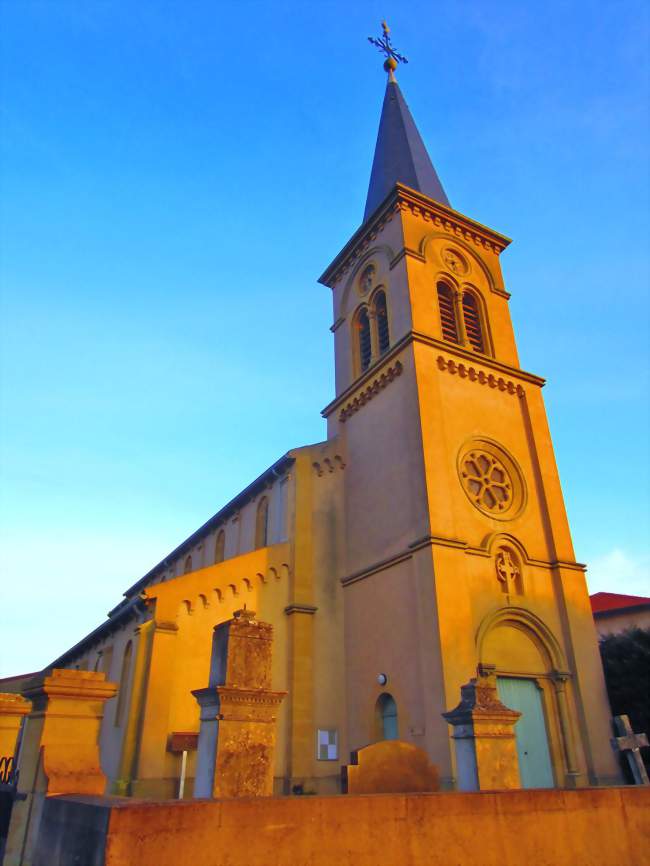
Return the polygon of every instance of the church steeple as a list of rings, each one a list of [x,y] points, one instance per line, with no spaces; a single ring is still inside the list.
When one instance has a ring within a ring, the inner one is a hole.
[[[389,74],[383,105],[370,180],[364,215],[364,223],[398,182],[418,191],[444,205],[451,206],[432,163],[409,109],[393,74],[399,60],[406,62],[405,58],[395,54],[389,41],[387,28],[384,23],[384,40],[369,39],[388,55],[384,67]]]

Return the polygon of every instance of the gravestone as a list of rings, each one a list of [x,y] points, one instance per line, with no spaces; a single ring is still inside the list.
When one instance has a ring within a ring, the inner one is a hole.
[[[636,785],[646,785],[650,784],[647,772],[639,748],[649,746],[648,738],[645,733],[635,734],[632,729],[628,715],[614,716],[614,727],[618,736],[612,739],[612,748],[626,757]]]
[[[453,737],[456,746],[457,788],[462,791],[507,789],[521,787],[514,726],[522,714],[505,706],[498,698],[495,671],[489,666],[482,665],[478,667],[477,676],[461,687],[461,701],[455,709],[442,714],[449,724],[453,726]]]
[[[439,780],[437,768],[431,764],[425,751],[409,743],[396,740],[389,740],[376,743],[352,752],[351,764],[342,768],[342,789],[346,794],[434,792],[439,790]]]
[[[255,613],[244,609],[235,612],[232,619],[215,627],[208,687],[192,691],[200,707],[200,724],[194,797],[237,797],[268,796],[272,794],[277,710],[287,692],[271,691],[271,672],[273,629],[271,624],[255,621]]]

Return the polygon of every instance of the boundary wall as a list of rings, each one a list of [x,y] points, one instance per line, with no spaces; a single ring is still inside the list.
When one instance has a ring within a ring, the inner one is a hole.
[[[650,787],[619,787],[569,790],[525,790],[469,793],[444,793],[290,797],[162,802],[136,801],[111,797],[72,796],[50,797],[46,802],[33,866],[69,866],[74,863],[95,866],[297,866],[443,866],[471,863],[475,866],[600,866],[647,866],[650,862]]]

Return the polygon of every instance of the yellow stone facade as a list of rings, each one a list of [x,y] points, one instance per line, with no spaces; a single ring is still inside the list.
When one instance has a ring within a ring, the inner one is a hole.
[[[510,240],[414,189],[398,182],[320,278],[332,290],[336,396],[325,409],[327,441],[292,450],[128,591],[107,621],[54,664],[100,670],[122,691],[108,702],[101,730],[102,765],[110,792],[140,797],[177,795],[181,758],[168,747],[172,733],[199,731],[199,709],[191,691],[207,686],[213,629],[245,604],[275,631],[271,688],[288,693],[278,712],[275,791],[331,793],[340,790],[340,770],[354,751],[386,736],[388,720],[378,717],[379,697],[388,694],[395,709],[392,723],[400,740],[423,749],[438,768],[442,787],[453,788],[457,780],[454,742],[443,714],[457,705],[461,689],[482,665],[498,678],[533,684],[556,788],[618,782],[618,768],[609,745],[609,711],[582,564],[576,564],[542,396],[543,379],[520,368],[499,257]],[[445,285],[458,332],[454,340],[445,331],[438,285]],[[369,344],[359,344],[362,315],[370,320]],[[191,796],[196,755],[190,754],[186,796]],[[479,349],[471,328],[482,331]]]

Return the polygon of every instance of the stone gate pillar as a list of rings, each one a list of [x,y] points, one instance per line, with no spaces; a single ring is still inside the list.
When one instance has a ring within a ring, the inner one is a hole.
[[[98,739],[105,701],[116,694],[117,685],[106,681],[104,673],[54,668],[49,676],[38,675],[23,690],[23,696],[33,703],[26,722],[21,745],[18,790],[23,797],[15,801],[12,812],[4,864],[8,866],[29,866],[39,826],[44,798],[49,795],[73,793],[82,794],[104,794],[106,778],[101,770]]]
[[[30,712],[31,702],[18,694],[8,693],[0,693],[0,759],[15,757],[18,736],[23,718]]]
[[[521,788],[514,725],[522,714],[505,706],[498,697],[494,671],[484,666],[479,666],[478,675],[461,688],[461,701],[455,709],[442,714],[449,724],[453,726],[453,737],[456,747],[457,785],[459,790],[467,791]]]
[[[228,797],[267,796],[272,794],[277,710],[287,692],[270,691],[273,630],[272,625],[254,620],[254,612],[243,609],[235,612],[232,619],[215,627],[210,668],[209,687],[192,691],[201,708],[194,797]]]

